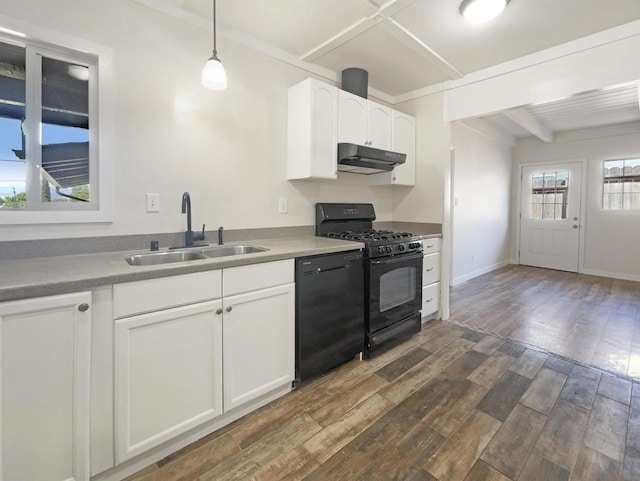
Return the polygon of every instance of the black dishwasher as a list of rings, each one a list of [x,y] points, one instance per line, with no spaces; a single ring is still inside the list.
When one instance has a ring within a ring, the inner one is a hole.
[[[322,374],[343,363],[350,360],[363,351],[364,345],[364,277],[362,255],[362,251],[350,251],[341,253],[296,258],[296,379],[293,386]]]

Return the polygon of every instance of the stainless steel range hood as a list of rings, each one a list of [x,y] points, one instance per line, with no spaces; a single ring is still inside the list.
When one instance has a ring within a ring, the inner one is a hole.
[[[391,171],[396,165],[404,163],[406,159],[406,154],[399,153],[351,143],[338,143],[338,171],[345,172],[370,175],[378,173]]]

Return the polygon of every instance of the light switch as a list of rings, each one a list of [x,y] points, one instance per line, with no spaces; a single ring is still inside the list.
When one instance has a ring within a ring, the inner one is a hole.
[[[288,212],[288,199],[286,198],[279,198],[278,208],[280,214],[287,214]]]
[[[150,213],[159,212],[160,210],[160,198],[158,193],[146,193],[146,212]]]

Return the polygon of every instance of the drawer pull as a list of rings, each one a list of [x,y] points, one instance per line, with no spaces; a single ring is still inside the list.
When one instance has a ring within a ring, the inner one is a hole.
[[[427,269],[426,268],[426,272],[430,272],[434,270],[434,268],[432,267]]]
[[[429,299],[424,302],[428,303],[432,302],[434,299],[435,298],[431,298]]]
[[[427,245],[426,248],[428,249],[433,248],[436,246],[432,244],[431,245]]]

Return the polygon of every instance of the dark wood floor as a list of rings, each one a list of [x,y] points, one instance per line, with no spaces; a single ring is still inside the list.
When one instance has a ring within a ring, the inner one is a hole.
[[[593,366],[630,379],[640,380],[640,283],[529,267],[511,265],[476,278],[451,289],[451,320],[468,327],[539,348],[585,365]]]
[[[432,321],[413,339],[370,361],[354,361],[255,412],[130,478],[136,481],[215,481],[238,480],[265,481],[599,481],[640,481],[640,385],[521,345],[446,322]]]

